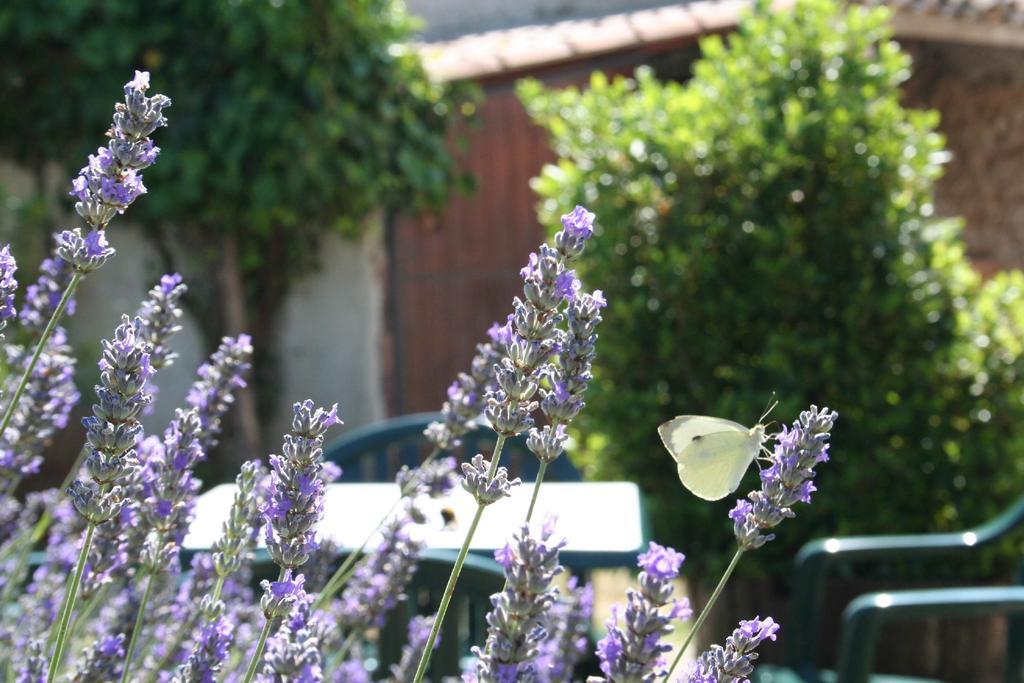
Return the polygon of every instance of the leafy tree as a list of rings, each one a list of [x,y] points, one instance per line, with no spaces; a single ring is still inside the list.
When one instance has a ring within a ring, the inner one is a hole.
[[[900,106],[900,85],[910,75],[910,60],[891,39],[886,12],[821,0],[803,0],[792,13],[754,12],[730,38],[707,37],[689,83],[660,83],[648,70],[611,82],[598,72],[587,90],[547,91],[534,81],[522,84],[520,94],[535,119],[549,131],[560,159],[536,181],[545,218],[577,201],[597,212],[599,227],[592,255],[581,265],[590,284],[605,289],[609,303],[601,336],[596,383],[581,425],[590,445],[586,464],[598,475],[634,478],[651,494],[658,537],[681,543],[700,568],[720,567],[734,549],[725,513],[734,499],[710,506],[683,491],[654,428],[677,414],[713,414],[752,425],[775,392],[781,403],[771,416],[785,423],[811,401],[839,410],[830,465],[822,467],[816,497],[758,557],[775,561],[780,573],[797,545],[815,535],[958,529],[987,518],[1024,490],[1024,384],[1022,275],[1007,272],[983,284],[965,260],[957,223],[933,219],[933,188],[944,152],[936,114]],[[758,485],[753,471],[743,487]]]
[[[262,354],[255,365],[266,370],[279,307],[293,282],[314,264],[318,239],[329,230],[357,235],[372,212],[395,208],[414,209],[442,204],[456,177],[445,139],[457,97],[427,78],[415,54],[404,46],[411,24],[396,0],[311,0],[305,3],[268,0],[157,0],[117,3],[94,0],[13,0],[0,5],[0,155],[33,169],[40,179],[47,163],[66,164],[66,178],[100,137],[110,98],[133,68],[150,69],[155,89],[173,96],[172,125],[160,134],[161,162],[146,174],[146,182],[160,190],[133,209],[133,219],[145,222],[170,265],[208,274],[192,278],[192,303],[211,346],[228,332],[251,331]],[[191,263],[174,263],[183,251]]]

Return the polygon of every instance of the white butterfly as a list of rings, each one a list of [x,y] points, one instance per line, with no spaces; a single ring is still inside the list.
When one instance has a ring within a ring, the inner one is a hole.
[[[661,425],[658,430],[664,445],[677,463],[679,477],[684,486],[698,497],[707,500],[720,500],[737,489],[745,472],[761,450],[766,439],[765,426],[761,423],[750,429],[738,423],[715,417],[684,415],[675,418]]]

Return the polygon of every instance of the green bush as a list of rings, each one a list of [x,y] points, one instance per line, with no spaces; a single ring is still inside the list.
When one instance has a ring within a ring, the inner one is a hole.
[[[689,83],[661,83],[647,70],[613,82],[595,73],[587,90],[546,91],[537,82],[523,82],[519,93],[536,121],[549,131],[560,159],[536,180],[545,221],[561,207],[581,202],[597,213],[600,230],[583,268],[590,285],[605,289],[609,303],[601,336],[598,375],[581,428],[588,445],[584,463],[595,476],[637,479],[649,493],[658,537],[681,545],[703,570],[718,568],[733,548],[725,514],[733,499],[707,506],[683,491],[655,431],[658,424],[678,414],[711,414],[753,424],[775,392],[781,403],[771,417],[788,422],[810,401],[839,411],[831,464],[822,467],[816,497],[759,557],[779,563],[813,535],[956,529],[986,519],[1024,491],[1024,386],[1022,276],[1011,272],[983,284],[966,262],[956,222],[933,219],[933,188],[944,154],[936,113],[901,108],[899,85],[910,76],[910,60],[892,40],[885,10],[841,9],[830,0],[805,0],[793,13],[754,12],[730,38],[707,37]],[[756,486],[756,471],[743,485]]]

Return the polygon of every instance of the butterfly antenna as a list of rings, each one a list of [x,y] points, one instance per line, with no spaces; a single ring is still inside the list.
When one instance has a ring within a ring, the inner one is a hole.
[[[759,424],[772,412],[779,402],[775,397],[777,393],[774,392],[773,391],[765,410],[761,416],[758,421]]]

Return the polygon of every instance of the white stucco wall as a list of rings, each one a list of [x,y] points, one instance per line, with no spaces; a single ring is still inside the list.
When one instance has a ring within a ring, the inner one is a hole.
[[[384,255],[380,228],[375,223],[361,242],[353,242],[332,234],[323,240],[321,251],[321,268],[295,286],[280,315],[279,357],[282,381],[278,399],[279,408],[271,429],[272,434],[281,435],[289,428],[292,402],[309,398],[320,404],[338,403],[340,416],[348,428],[379,420],[386,416],[382,383],[380,344],[383,327],[383,293],[380,274]]]

